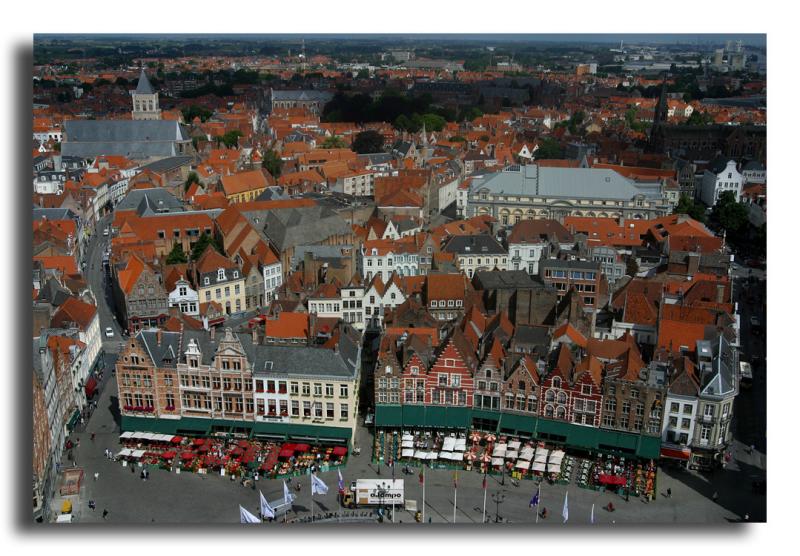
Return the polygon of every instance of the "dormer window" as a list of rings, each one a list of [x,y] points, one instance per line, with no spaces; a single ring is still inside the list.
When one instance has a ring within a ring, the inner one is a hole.
[[[225,273],[224,269],[219,269],[218,272],[217,279],[218,281],[223,280],[225,280]]]
[[[210,279],[207,277],[205,277],[204,280],[204,285],[210,285]]]
[[[555,377],[553,380],[552,384],[554,388],[560,388],[561,386],[561,380],[559,377]]]
[[[239,277],[239,275],[238,271],[233,271],[233,277],[234,279]]]
[[[434,308],[437,306],[437,302],[436,300],[432,300],[430,303],[430,305],[433,309]]]

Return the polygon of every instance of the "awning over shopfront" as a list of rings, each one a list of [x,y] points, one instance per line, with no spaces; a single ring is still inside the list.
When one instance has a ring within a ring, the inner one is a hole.
[[[92,375],[87,381],[85,385],[85,391],[87,398],[91,398],[94,394],[97,388],[98,384],[95,378]]]
[[[691,456],[691,449],[678,449],[674,448],[662,447],[660,453],[662,458],[678,459],[679,460],[688,461]]]

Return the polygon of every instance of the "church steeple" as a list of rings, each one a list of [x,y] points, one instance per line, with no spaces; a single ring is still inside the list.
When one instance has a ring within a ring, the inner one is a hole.
[[[656,105],[654,113],[653,122],[650,132],[649,143],[649,148],[651,152],[660,152],[662,145],[662,127],[667,123],[668,113],[667,99],[666,95],[667,89],[667,73],[664,71],[659,99]]]
[[[158,94],[153,87],[148,78],[142,66],[138,83],[136,89],[131,92],[133,105],[132,116],[132,120],[161,120],[161,111],[159,107]]]

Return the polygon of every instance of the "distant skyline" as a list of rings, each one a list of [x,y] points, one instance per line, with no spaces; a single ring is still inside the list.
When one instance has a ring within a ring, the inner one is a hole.
[[[153,34],[141,33],[135,34],[122,33],[118,34],[34,34],[34,40],[52,39],[71,40],[139,40],[148,39],[175,40],[198,39],[221,40],[287,40],[304,38],[310,40],[342,39],[380,41],[390,42],[400,40],[413,40],[455,42],[459,41],[500,42],[560,43],[573,44],[614,44],[621,40],[627,43],[658,44],[717,44],[732,40],[741,40],[743,44],[762,48],[766,46],[766,34],[670,33],[646,34],[619,33],[599,34],[594,33],[512,34],[472,34],[450,33],[436,34],[414,33],[379,34],[360,34],[338,33],[325,34],[315,33],[260,34],[244,33],[240,34],[222,33],[218,34],[200,33],[171,34],[157,33]]]

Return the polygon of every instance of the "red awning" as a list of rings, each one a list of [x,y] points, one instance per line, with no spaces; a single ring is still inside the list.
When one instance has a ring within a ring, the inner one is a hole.
[[[293,449],[297,452],[306,452],[310,450],[310,446],[307,444],[296,444]]]
[[[161,456],[164,459],[172,459],[176,456],[176,452],[171,450],[162,453]]]
[[[691,456],[691,450],[682,450],[663,447],[661,449],[661,457],[668,458],[678,459],[688,461]]]
[[[235,456],[240,456],[243,452],[239,447],[235,448],[230,452],[230,455]]]
[[[190,460],[194,458],[196,456],[191,452],[183,452],[181,455],[181,459],[186,460]]]
[[[286,443],[285,445],[284,443],[281,449],[282,450],[289,450],[293,451],[295,450],[297,445],[292,443]]]
[[[601,474],[599,477],[599,481],[601,484],[614,485],[622,485],[626,484],[626,478],[621,476]]]
[[[332,452],[334,456],[345,456],[347,453],[347,448],[342,446],[338,446],[334,447]]]
[[[281,450],[278,456],[278,457],[283,459],[287,459],[293,456],[294,454],[293,450],[284,449],[282,450]]]
[[[239,447],[244,449],[249,447],[249,445],[248,441],[244,440],[240,440],[237,444]]]
[[[207,452],[209,448],[208,447],[207,445],[203,445],[198,448],[199,453],[200,452]]]
[[[203,445],[205,443],[205,439],[201,438],[196,438],[193,442],[194,445],[197,446]]]
[[[180,436],[173,436],[171,440],[171,443],[175,444],[179,444],[182,442],[183,438]]]
[[[97,387],[97,383],[96,379],[92,375],[87,381],[85,387],[86,397],[91,398],[94,394]]]

